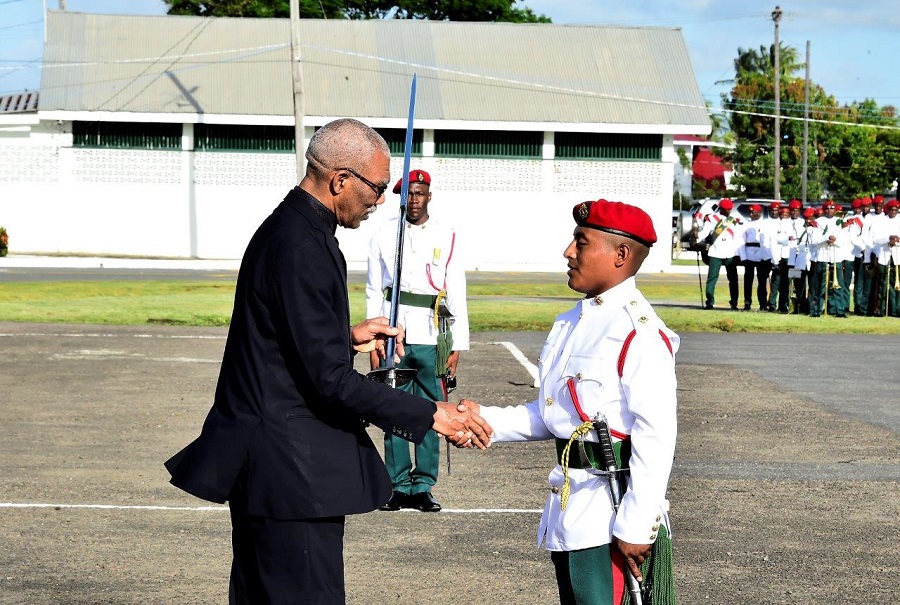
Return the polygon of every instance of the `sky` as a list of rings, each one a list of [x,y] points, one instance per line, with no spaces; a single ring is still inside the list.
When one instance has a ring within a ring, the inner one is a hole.
[[[783,45],[795,47],[801,63],[805,56],[807,40],[811,43],[810,77],[841,103],[873,99],[880,105],[900,106],[900,32],[900,15],[896,0],[788,0],[780,3],[783,13],[778,34]],[[554,23],[679,28],[683,33],[701,92],[713,108],[720,106],[720,94],[728,92],[734,73],[733,64],[738,48],[757,49],[761,46],[769,47],[774,42],[774,24],[771,16],[776,1],[735,0],[525,0],[524,5],[552,18]],[[57,10],[59,0],[0,0],[0,94],[38,89],[40,82],[40,60],[44,35],[43,20],[44,9]],[[66,10],[80,12],[130,14],[165,14],[167,6],[162,0],[66,0]]]

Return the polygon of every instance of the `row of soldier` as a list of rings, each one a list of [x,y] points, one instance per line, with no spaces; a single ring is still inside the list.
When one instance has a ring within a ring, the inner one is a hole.
[[[705,309],[714,309],[716,281],[723,265],[728,278],[731,309],[738,309],[738,265],[744,265],[743,310],[751,310],[753,301],[753,280],[757,281],[756,295],[759,311],[847,317],[851,312],[856,315],[900,317],[900,217],[900,202],[878,197],[855,199],[847,212],[828,199],[820,208],[806,207],[797,199],[786,203],[775,201],[769,204],[770,218],[762,218],[762,205],[750,205],[750,220],[745,220],[734,212],[732,200],[722,199],[716,212],[694,217],[696,237],[708,245],[709,267],[705,295]]]

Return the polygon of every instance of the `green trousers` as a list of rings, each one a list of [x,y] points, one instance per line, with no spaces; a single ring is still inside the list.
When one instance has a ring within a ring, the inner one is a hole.
[[[440,448],[439,436],[433,431],[429,431],[421,444],[414,447],[415,452],[414,467],[410,452],[410,442],[390,434],[384,435],[385,463],[393,484],[393,491],[409,494],[429,492],[437,482]],[[416,378],[400,389],[431,401],[447,401],[442,379],[436,376],[435,368],[436,354],[436,345],[404,344],[406,353],[397,367],[417,369]]]

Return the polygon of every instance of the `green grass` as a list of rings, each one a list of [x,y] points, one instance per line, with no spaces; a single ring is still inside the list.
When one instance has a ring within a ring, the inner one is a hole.
[[[214,281],[118,281],[26,282],[5,282],[0,287],[0,321],[136,325],[159,324],[201,326],[226,326],[230,320],[234,291],[234,283]],[[821,318],[753,312],[707,311],[700,309],[698,286],[690,277],[657,276],[638,279],[641,289],[667,324],[677,332],[742,332],[900,334],[900,321],[892,318]],[[469,287],[470,324],[473,331],[547,331],[558,314],[572,307],[579,298],[558,276],[548,276],[546,281],[483,283],[471,283]],[[354,283],[350,285],[351,318],[355,323],[365,317],[364,284]]]

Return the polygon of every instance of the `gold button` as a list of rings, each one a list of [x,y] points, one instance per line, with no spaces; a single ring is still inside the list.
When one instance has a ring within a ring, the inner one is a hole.
[[[653,541],[657,538],[656,534],[651,534],[650,536],[650,540]]]
[[[637,301],[635,300],[631,300],[629,304],[632,306],[636,306],[637,305]]]
[[[647,323],[648,319],[646,316],[641,316],[638,321],[641,323]]]
[[[579,380],[583,379],[582,378],[582,374],[583,373],[579,372],[576,374],[576,378]]]
[[[651,529],[655,532],[659,529],[659,525],[658,524],[654,524]]]
[[[553,398],[549,396],[547,396],[545,401],[547,406],[551,406],[553,403]]]
[[[660,522],[661,521],[661,517],[659,514],[656,518],[656,522]]]
[[[551,488],[551,492],[555,494],[559,492],[559,487],[558,487],[554,485]]]
[[[593,300],[594,304],[599,305],[603,304],[604,301],[600,295],[596,295],[598,296],[593,297]]]

